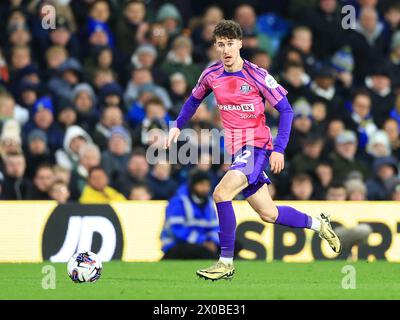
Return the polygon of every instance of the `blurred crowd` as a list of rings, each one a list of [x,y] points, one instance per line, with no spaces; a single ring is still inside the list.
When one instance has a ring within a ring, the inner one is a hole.
[[[170,199],[182,184],[187,183],[190,169],[208,172],[213,188],[229,168],[229,164],[213,164],[211,155],[201,145],[209,140],[200,133],[202,129],[222,128],[213,94],[204,100],[188,126],[200,134],[189,141],[201,151],[198,165],[172,165],[166,160],[150,165],[146,158],[146,149],[160,142],[159,136],[168,131],[168,122],[174,120],[203,70],[218,59],[212,41],[213,28],[222,18],[234,19],[242,26],[244,34],[242,56],[269,71],[288,92],[288,97],[295,114],[290,141],[285,154],[286,170],[278,176],[269,174],[273,184],[270,189],[274,199],[307,200],[400,200],[399,160],[400,156],[400,2],[396,0],[278,0],[260,1],[220,0],[216,6],[213,1],[103,0],[9,0],[0,2],[0,128],[0,198],[7,200],[49,200],[106,203],[112,200],[131,199],[135,200]],[[267,104],[265,111],[268,124],[275,136],[280,115]],[[352,5],[355,10],[354,22],[341,12],[343,5]],[[54,6],[56,14],[53,20],[48,5]]]

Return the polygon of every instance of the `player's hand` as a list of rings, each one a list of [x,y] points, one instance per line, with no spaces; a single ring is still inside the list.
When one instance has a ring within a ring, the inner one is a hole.
[[[177,143],[178,137],[180,133],[180,129],[175,127],[173,129],[172,127],[169,131],[168,139],[165,141],[164,145],[164,149],[168,149],[171,145],[171,144],[173,140],[176,144]]]
[[[284,168],[284,155],[278,152],[272,152],[270,158],[270,167],[271,171],[275,174],[279,174]]]

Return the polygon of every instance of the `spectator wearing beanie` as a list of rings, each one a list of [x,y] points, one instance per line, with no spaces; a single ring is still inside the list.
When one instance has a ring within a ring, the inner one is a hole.
[[[338,135],[335,140],[335,150],[331,153],[330,158],[332,165],[335,179],[340,182],[345,181],[349,173],[353,171],[358,171],[362,173],[364,180],[368,175],[368,171],[365,165],[361,161],[356,158],[357,148],[357,139],[356,135],[353,131],[347,130]]]
[[[25,152],[26,156],[26,160],[28,164],[26,172],[26,178],[33,179],[37,169],[40,165],[46,163],[50,164],[54,164],[55,162],[54,154],[50,152],[47,143],[47,137],[45,132],[39,129],[34,129],[29,133],[27,141],[27,147]]]
[[[48,83],[48,87],[51,92],[59,99],[70,100],[73,95],[74,88],[79,82],[82,75],[82,67],[79,61],[74,58],[69,58],[61,65],[57,71],[58,75],[51,78]]]
[[[39,129],[43,130],[46,134],[49,147],[52,152],[54,152],[61,147],[62,148],[64,135],[58,124],[55,121],[54,116],[55,110],[52,101],[49,97],[42,97],[36,101],[32,111],[32,117],[28,123],[23,127],[23,133],[26,138],[33,129]]]
[[[72,101],[76,111],[77,115],[77,123],[85,130],[90,132],[94,129],[99,118],[98,112],[96,106],[96,96],[93,89],[89,84],[85,83],[79,83],[74,89],[72,95]]]
[[[124,127],[120,126],[116,126],[111,129],[110,136],[108,142],[108,149],[102,153],[101,165],[112,182],[121,174],[127,166],[129,160],[132,142],[130,134]]]
[[[375,160],[373,164],[373,176],[367,180],[368,200],[390,200],[391,192],[394,184],[398,183],[397,173],[398,175],[398,163],[394,158],[390,157],[382,157]]]

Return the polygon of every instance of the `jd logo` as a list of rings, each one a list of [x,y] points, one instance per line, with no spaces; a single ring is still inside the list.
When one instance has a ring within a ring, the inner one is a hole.
[[[58,206],[50,217],[44,232],[42,245],[43,253],[43,259],[53,262],[67,262],[74,253],[84,251],[92,251],[96,253],[102,261],[108,261],[112,259],[119,259],[122,255],[122,230],[118,219],[112,208],[107,205],[87,205],[70,204]]]

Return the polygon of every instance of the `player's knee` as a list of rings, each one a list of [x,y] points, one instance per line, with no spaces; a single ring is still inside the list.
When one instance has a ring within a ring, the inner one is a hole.
[[[269,223],[274,223],[276,220],[278,216],[278,211],[276,207],[277,206],[268,206],[270,207],[261,208],[257,210],[257,212],[262,220]]]
[[[229,196],[229,192],[223,187],[219,186],[217,186],[214,191],[213,194],[213,198],[216,203],[226,201],[230,201],[233,199]]]

